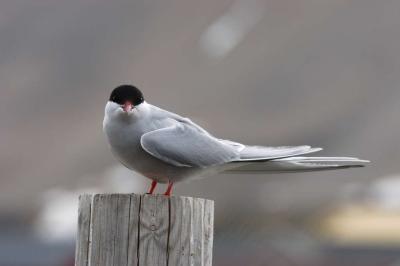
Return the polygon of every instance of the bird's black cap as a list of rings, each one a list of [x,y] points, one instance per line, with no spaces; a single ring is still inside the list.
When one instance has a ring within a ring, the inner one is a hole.
[[[109,100],[116,103],[121,105],[126,103],[127,101],[131,102],[134,106],[136,106],[142,103],[143,103],[144,99],[142,92],[137,88],[135,86],[129,85],[120,85],[112,91]]]

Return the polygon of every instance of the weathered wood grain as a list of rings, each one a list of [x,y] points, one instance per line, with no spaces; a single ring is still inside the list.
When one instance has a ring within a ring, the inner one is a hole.
[[[145,195],[142,196],[140,212],[139,233],[139,265],[167,265],[167,250],[168,242],[169,220],[169,204],[168,197],[161,195]]]
[[[141,196],[132,194],[130,197],[130,212],[129,221],[128,244],[128,266],[138,266],[138,259],[139,237],[139,220],[140,210]]]
[[[195,265],[212,266],[213,216],[214,207],[213,201],[186,197],[168,197],[161,195],[107,194],[97,194],[93,196],[85,195],[80,197],[77,241],[76,252],[76,266],[145,266],[149,265],[153,266],[172,266]]]
[[[214,226],[214,202],[210,200],[205,200],[204,210],[204,214],[203,218],[204,222],[204,240],[203,253],[203,257],[204,265],[212,265],[212,250],[213,246]]]
[[[191,250],[191,258],[190,265],[203,265],[203,254],[204,238],[203,234],[204,230],[204,223],[203,219],[204,215],[204,199],[199,199],[194,202],[194,206],[192,225],[192,229],[191,227],[192,232],[193,244]]]
[[[128,265],[128,246],[129,228],[130,206],[130,195],[110,194],[108,195],[95,195],[93,199],[92,208],[92,215],[91,226],[92,230],[91,239],[90,265],[119,265],[124,266]]]
[[[91,203],[92,199],[92,195],[81,195],[79,198],[78,221],[78,227],[76,243],[75,259],[76,257],[75,264],[77,266],[87,266],[88,264],[89,243],[90,231]]]
[[[185,266],[190,264],[190,255],[192,231],[191,225],[192,219],[191,215],[193,211],[193,199],[186,197],[174,197],[174,196],[170,198],[171,213],[170,211],[170,225],[169,248],[168,252],[169,254],[169,258],[168,265]]]

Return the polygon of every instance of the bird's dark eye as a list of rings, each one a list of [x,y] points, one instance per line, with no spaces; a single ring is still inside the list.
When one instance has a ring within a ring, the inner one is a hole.
[[[131,102],[134,106],[136,106],[144,102],[144,98],[142,92],[138,89],[135,87],[131,85],[121,85],[114,89],[111,94],[109,100],[116,103],[121,105],[127,102],[127,101]]]

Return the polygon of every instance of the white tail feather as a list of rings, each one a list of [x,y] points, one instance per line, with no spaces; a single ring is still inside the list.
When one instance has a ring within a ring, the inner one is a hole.
[[[349,157],[290,157],[288,158],[277,159],[266,161],[255,161],[248,163],[241,163],[239,162],[231,164],[237,164],[237,167],[234,167],[226,171],[232,173],[270,173],[293,172],[304,172],[313,171],[330,170],[343,168],[362,167],[370,161]]]

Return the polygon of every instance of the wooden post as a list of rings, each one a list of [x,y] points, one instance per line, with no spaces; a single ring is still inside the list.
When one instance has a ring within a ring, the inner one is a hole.
[[[78,230],[76,245],[76,253],[75,266],[166,266],[187,265],[212,266],[213,225],[214,201],[196,198],[158,195],[112,194],[96,194],[80,196],[79,205]]]

